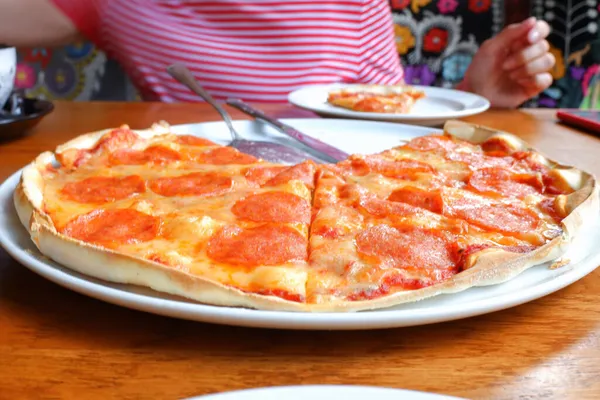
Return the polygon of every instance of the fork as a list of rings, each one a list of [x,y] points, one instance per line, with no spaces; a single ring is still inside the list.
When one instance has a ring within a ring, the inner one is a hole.
[[[214,99],[194,78],[188,68],[180,64],[174,64],[167,67],[167,71],[171,76],[184,85],[193,92],[201,97],[214,108],[220,115],[224,121],[232,137],[232,141],[228,145],[242,152],[270,162],[289,164],[296,164],[310,159],[318,163],[325,163],[323,160],[302,150],[282,144],[270,142],[248,140],[244,139],[234,127],[230,116],[225,109],[218,104]]]

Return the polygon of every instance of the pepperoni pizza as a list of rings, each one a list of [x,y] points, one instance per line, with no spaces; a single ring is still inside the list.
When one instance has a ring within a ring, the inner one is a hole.
[[[333,90],[328,93],[328,103],[340,107],[359,112],[387,113],[388,114],[402,114],[409,113],[417,101],[425,96],[424,92],[408,85],[385,86],[383,85],[355,85]]]
[[[296,311],[350,311],[379,308],[508,280],[529,267],[560,258],[586,218],[597,218],[598,190],[592,175],[553,163],[512,135],[458,122],[448,122],[445,134],[420,137],[376,155],[355,155],[335,165],[316,165],[309,161],[295,166],[275,165],[202,138],[172,134],[165,123],[142,132],[125,127],[84,135],[58,147],[55,153],[43,153],[25,169],[14,197],[19,217],[42,253],[70,268],[107,281],[139,285],[209,304]]]

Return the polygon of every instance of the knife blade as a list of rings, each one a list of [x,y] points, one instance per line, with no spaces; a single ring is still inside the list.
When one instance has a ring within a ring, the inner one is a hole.
[[[323,160],[334,163],[341,161],[349,157],[349,154],[337,148],[305,134],[290,126],[276,119],[269,116],[263,112],[251,106],[239,99],[228,99],[225,103],[248,115],[265,122],[286,135],[294,139],[306,147],[306,151],[310,151]]]

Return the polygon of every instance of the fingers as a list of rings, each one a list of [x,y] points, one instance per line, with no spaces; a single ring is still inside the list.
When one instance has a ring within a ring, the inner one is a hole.
[[[528,98],[532,98],[551,86],[553,81],[553,79],[550,73],[544,72],[517,81],[523,88]]]
[[[487,48],[487,50],[491,52],[500,51],[506,51],[506,49],[511,49],[516,42],[522,42],[523,38],[528,36],[528,34],[532,29],[536,27],[536,20],[533,16],[519,23],[508,25],[496,36],[484,42],[481,48]]]
[[[510,45],[510,52],[517,52],[523,49],[532,45],[540,42],[544,40],[549,36],[551,29],[549,25],[544,21],[536,21],[532,28],[525,34],[520,38],[514,41]]]
[[[509,75],[511,79],[517,81],[543,73],[548,71],[553,68],[556,61],[554,56],[550,53],[545,53],[545,54],[527,63],[513,71]]]
[[[551,28],[545,21],[537,21],[534,27],[529,31],[527,35],[527,39],[530,44],[533,44],[545,39],[549,36]]]
[[[546,40],[542,40],[519,51],[510,54],[502,66],[504,70],[512,70],[525,65],[542,56],[548,52],[550,48],[549,44]]]

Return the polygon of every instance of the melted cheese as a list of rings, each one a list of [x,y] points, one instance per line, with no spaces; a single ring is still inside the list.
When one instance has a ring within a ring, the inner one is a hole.
[[[117,250],[125,254],[159,263],[168,268],[250,292],[272,295],[282,294],[315,303],[344,299],[358,292],[376,292],[391,273],[409,280],[429,281],[442,278],[439,271],[427,271],[419,268],[399,269],[393,264],[365,259],[358,254],[355,238],[361,231],[379,224],[394,226],[401,224],[450,234],[457,245],[464,249],[470,245],[521,246],[531,243],[540,244],[560,234],[559,225],[537,207],[544,195],[530,195],[522,201],[515,199],[503,199],[504,204],[519,203],[539,215],[543,219],[534,231],[511,235],[487,231],[462,221],[425,210],[407,215],[372,216],[356,207],[357,197],[367,194],[384,201],[396,190],[409,186],[425,190],[440,189],[445,195],[457,198],[472,197],[492,203],[493,199],[486,199],[463,188],[471,172],[465,163],[449,161],[440,153],[411,150],[405,146],[384,152],[382,156],[388,161],[415,160],[434,167],[434,173],[419,172],[406,179],[373,173],[362,176],[348,176],[344,178],[325,172],[318,181],[314,196],[315,204],[312,227],[304,223],[287,224],[309,240],[309,260],[273,266],[245,267],[213,262],[207,255],[207,241],[224,227],[234,225],[244,228],[255,227],[261,223],[239,220],[230,208],[246,196],[273,191],[283,191],[302,197],[312,204],[314,195],[302,182],[295,180],[272,187],[258,187],[244,179],[243,171],[252,165],[209,165],[188,161],[174,161],[167,165],[118,165],[106,168],[106,155],[100,154],[79,169],[46,174],[44,191],[44,207],[58,228],[77,216],[101,208],[130,208],[161,219],[161,234],[155,239],[141,243],[121,244]],[[147,189],[145,193],[105,204],[84,204],[73,201],[60,194],[61,188],[68,183],[99,175],[114,176],[138,175],[147,181],[158,178],[173,177],[192,172],[216,172],[233,178],[233,190],[218,196],[163,197]],[[161,145],[177,151],[207,151],[215,146],[188,146],[175,143],[173,134],[140,140],[129,149],[142,150],[151,145]],[[462,146],[456,152],[470,153],[476,151],[475,146]],[[346,194],[353,186],[356,192]],[[393,291],[404,290],[398,287],[389,289]]]

